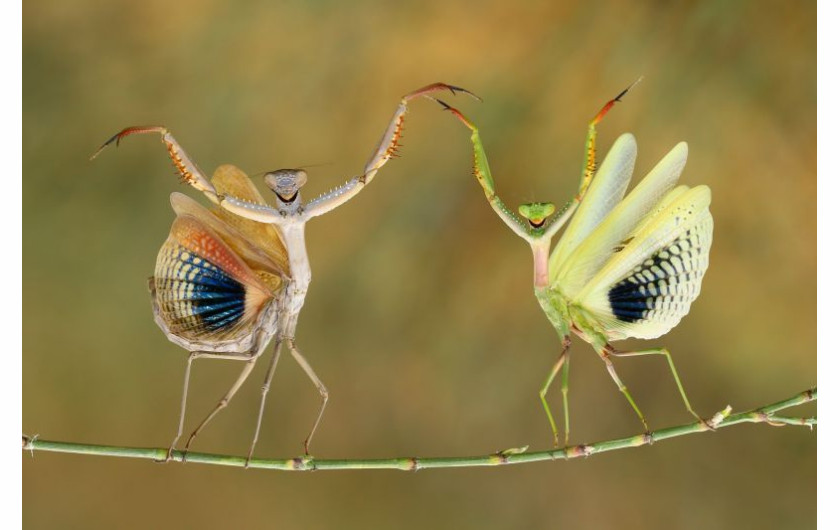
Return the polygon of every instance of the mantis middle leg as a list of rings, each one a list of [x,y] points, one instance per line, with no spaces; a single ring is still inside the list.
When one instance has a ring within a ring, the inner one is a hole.
[[[253,439],[246,461],[246,469],[253,455],[258,439],[267,396],[281,354],[283,343],[282,338],[278,337],[275,340],[275,345],[274,350],[268,371],[261,389],[261,396],[259,409],[257,423]]]
[[[224,395],[217,404],[193,432],[190,436],[185,447],[184,452],[188,451],[191,445],[197,436],[209,422],[213,419],[216,414],[226,407],[248,377],[253,369],[257,359],[257,355],[246,361],[246,364],[239,376],[228,391]]]
[[[561,391],[563,399],[564,413],[564,421],[565,445],[568,445],[569,439],[569,413],[568,402],[569,362],[568,353],[571,343],[571,338],[567,335],[562,337],[562,348],[560,356],[553,366],[544,384],[539,393],[540,398],[549,420],[553,434],[554,446],[559,448],[559,436],[555,421],[546,398],[547,391],[558,373],[562,368],[561,383]]]

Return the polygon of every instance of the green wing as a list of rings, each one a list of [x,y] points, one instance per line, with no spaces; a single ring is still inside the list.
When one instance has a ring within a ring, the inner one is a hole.
[[[550,268],[550,277],[553,286],[572,298],[596,275],[613,255],[625,246],[631,231],[638,230],[658,209],[653,207],[675,186],[686,163],[688,151],[687,145],[683,142],[676,145],[600,223],[557,268]]]
[[[636,156],[636,141],[632,134],[625,133],[616,140],[599,168],[583,198],[578,209],[550,257],[549,271],[554,271],[573,254],[578,246],[598,225],[623,197],[631,178]]]

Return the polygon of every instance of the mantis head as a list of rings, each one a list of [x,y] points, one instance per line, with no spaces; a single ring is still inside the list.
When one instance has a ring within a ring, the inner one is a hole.
[[[264,180],[266,184],[278,197],[282,201],[288,203],[293,202],[297,197],[299,190],[307,182],[307,174],[304,170],[298,169],[279,169],[265,174]]]
[[[546,219],[553,214],[556,209],[554,203],[526,203],[519,206],[518,211],[520,215],[527,219],[532,228],[541,228],[544,224]]]

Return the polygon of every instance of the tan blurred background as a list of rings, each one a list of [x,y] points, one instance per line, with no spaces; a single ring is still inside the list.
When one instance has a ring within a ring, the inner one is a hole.
[[[671,349],[697,411],[710,415],[727,404],[741,410],[785,398],[816,383],[816,8],[814,2],[615,2],[475,3],[75,1],[32,0],[24,3],[24,290],[23,431],[48,439],[136,446],[166,446],[174,435],[186,353],[167,341],[153,322],[145,284],[173,217],[167,197],[180,186],[157,138],[135,137],[91,163],[86,158],[102,141],[125,125],[165,123],[205,170],[233,162],[251,173],[310,164],[309,198],[359,172],[403,92],[440,80],[467,87],[484,97],[484,103],[448,97],[480,126],[501,196],[511,205],[530,200],[566,201],[575,190],[587,122],[604,102],[641,74],[646,78],[609,116],[600,129],[602,152],[621,132],[634,131],[640,145],[637,173],[645,172],[680,139],[692,150],[683,181],[712,187],[715,240],[702,295],[679,327],[653,344]],[[529,249],[493,215],[471,175],[468,132],[429,101],[413,102],[402,152],[355,201],[311,223],[308,236],[314,278],[298,330],[298,343],[332,393],[313,450],[320,458],[481,454],[515,446],[549,447],[551,435],[536,393],[558,352],[559,342],[532,294]],[[456,528],[807,528],[816,525],[816,435],[802,429],[749,425],[583,460],[497,469],[294,474],[41,453],[23,458],[24,521],[27,528]],[[576,339],[571,356],[572,441],[581,442],[637,434],[641,428],[591,348]],[[318,394],[291,358],[283,357],[269,400],[258,456],[296,456],[317,408]],[[689,420],[663,360],[652,359],[620,361],[617,367],[655,429]],[[196,442],[195,450],[244,454],[250,441],[265,357],[244,390]],[[231,383],[240,365],[205,361],[195,365],[187,422],[192,428]],[[560,393],[549,394],[560,412]]]

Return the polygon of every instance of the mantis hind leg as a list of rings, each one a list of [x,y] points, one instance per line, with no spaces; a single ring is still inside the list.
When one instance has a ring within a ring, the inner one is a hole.
[[[293,339],[286,339],[287,346],[291,354],[311,380],[318,390],[321,396],[321,404],[320,408],[310,432],[304,442],[304,450],[306,455],[309,455],[309,446],[325,410],[329,397],[328,390],[318,377],[305,358],[298,350]]]
[[[646,433],[651,432],[644,416],[627,389],[619,377],[611,360],[610,357],[616,354],[615,348],[607,344],[598,351],[599,355],[605,363],[608,371],[618,388],[622,393],[635,411],[643,425]]]
[[[668,350],[664,348],[655,348],[653,349],[641,350],[637,351],[623,352],[612,351],[610,355],[617,357],[633,357],[651,355],[662,355],[666,357],[668,363],[675,382],[679,391],[687,411],[691,414],[698,420],[708,425],[708,423],[699,416],[694,410],[690,403],[672,358]]]
[[[568,445],[569,435],[568,383],[569,365],[568,353],[571,343],[570,337],[567,335],[562,338],[562,350],[560,355],[548,375],[543,386],[539,392],[539,396],[549,421],[552,430],[554,446],[559,448],[559,436],[555,421],[549,405],[546,399],[546,395],[550,386],[558,373],[562,368],[561,381],[561,392],[563,397],[564,413],[564,435],[565,445]]]
[[[276,340],[274,352],[263,384],[261,388],[261,395],[257,423],[252,443],[247,456],[245,467],[247,468],[253,455],[259,436],[267,396],[282,350],[283,341],[278,337]]]

